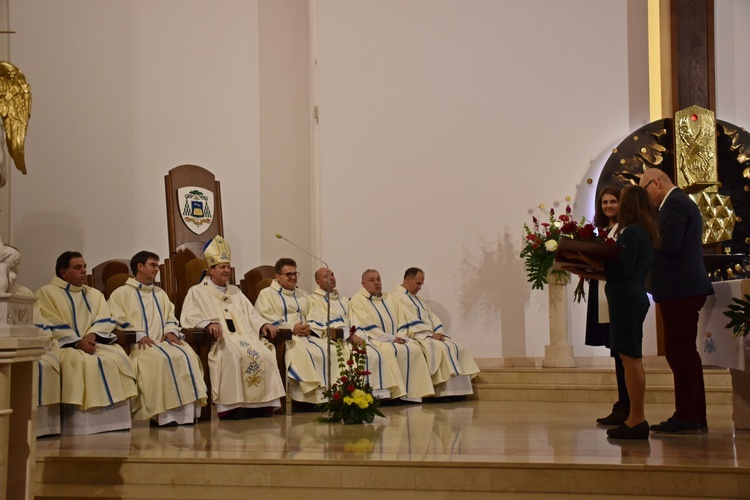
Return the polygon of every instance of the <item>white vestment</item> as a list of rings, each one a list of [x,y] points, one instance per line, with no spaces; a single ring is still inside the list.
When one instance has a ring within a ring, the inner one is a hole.
[[[327,387],[328,353],[327,341],[314,334],[307,336],[293,335],[291,340],[286,343],[285,361],[290,384],[288,390],[289,395],[293,400],[317,404],[325,401],[322,392]],[[308,311],[308,294],[300,289],[287,290],[280,286],[276,279],[271,285],[261,290],[255,303],[256,309],[266,320],[279,328],[293,330],[295,323],[306,323],[305,316]],[[332,378],[337,377],[337,368],[332,364]]]
[[[461,345],[457,343],[445,334],[442,322],[431,310],[427,304],[415,295],[410,293],[401,285],[397,285],[392,295],[399,301],[409,335],[420,343],[425,355],[437,396],[464,395],[473,393],[469,380],[451,380],[457,377],[473,378],[479,373],[479,369],[470,353]],[[433,340],[432,336],[436,332],[444,335],[444,341]]]
[[[211,348],[208,359],[211,384],[212,400],[220,412],[240,407],[259,407],[280,406],[280,398],[286,394],[280,377],[273,345],[260,337],[259,330],[266,322],[237,286],[218,287],[208,277],[190,289],[183,304],[180,321],[184,328],[204,327],[210,322],[218,323],[222,330],[222,336]]]
[[[379,350],[370,343],[366,335],[361,336],[367,342],[366,347],[367,357],[366,370],[370,372],[366,379],[373,389],[374,395],[383,398],[388,398],[395,393],[397,398],[403,395],[399,388],[400,373],[397,364],[389,365],[383,358]],[[308,325],[321,337],[327,337],[326,324],[328,316],[328,299],[325,291],[318,287],[313,294],[308,296]],[[344,332],[344,338],[348,339],[350,335],[349,306],[349,299],[339,294],[335,289],[330,295],[330,316],[331,328],[342,328]],[[332,378],[334,382],[338,377],[338,364],[335,360],[332,366]],[[348,343],[345,343],[344,355],[348,358]],[[332,348],[332,356],[335,356],[335,348]]]
[[[52,336],[53,342],[51,351],[43,356],[44,362],[52,366],[58,365],[61,378],[60,403],[72,405],[71,414],[85,423],[84,428],[72,429],[71,433],[87,433],[130,428],[129,410],[125,421],[99,425],[96,420],[107,420],[107,412],[114,409],[119,413],[127,404],[127,400],[138,395],[131,362],[121,347],[115,344],[116,338],[111,332],[114,324],[104,297],[99,291],[88,286],[76,287],[57,277],[36,292],[38,300],[34,307],[34,324]],[[75,343],[89,333],[95,333],[97,337],[96,352],[92,355],[75,348]],[[40,375],[40,392],[43,400],[48,400],[48,395],[56,389],[47,389],[47,384],[57,384],[59,380],[51,380],[43,366]],[[80,415],[87,412],[92,412],[87,416]]]
[[[184,337],[179,331],[179,325],[174,314],[174,307],[162,288],[143,284],[131,277],[127,282],[112,293],[108,301],[112,317],[121,329],[135,330],[137,342],[147,336],[157,344],[141,350],[136,344],[131,347],[131,357],[138,386],[139,395],[133,406],[133,414],[136,419],[148,419],[154,417],[162,425],[170,422],[191,423],[200,415],[200,408],[206,404],[207,392],[200,359],[191,347],[185,343],[172,345],[165,341],[165,333],[170,332],[180,338]]]
[[[397,363],[401,377],[400,387],[408,399],[415,399],[434,395],[430,374],[421,347],[409,337],[406,331],[404,317],[401,313],[398,301],[389,295],[384,293],[380,296],[373,296],[362,287],[350,300],[350,322],[355,328],[359,336],[366,335],[373,346],[377,348],[388,364]],[[403,338],[406,342],[402,344],[393,341],[398,337]]]

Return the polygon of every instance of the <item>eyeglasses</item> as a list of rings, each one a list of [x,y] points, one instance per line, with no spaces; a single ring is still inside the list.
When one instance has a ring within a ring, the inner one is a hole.
[[[284,276],[285,276],[289,279],[294,279],[299,277],[301,273],[297,272],[290,272],[288,273],[279,273]]]
[[[644,188],[642,189],[647,190],[647,188],[657,179],[653,179],[647,183],[644,187]]]

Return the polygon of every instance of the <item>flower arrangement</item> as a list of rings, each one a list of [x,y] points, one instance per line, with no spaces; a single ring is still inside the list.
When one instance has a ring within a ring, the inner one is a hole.
[[[328,412],[328,417],[321,417],[318,421],[327,422],[342,422],[346,424],[372,423],[375,415],[385,417],[379,410],[381,399],[373,396],[372,388],[365,378],[371,373],[366,370],[366,351],[364,347],[352,346],[348,359],[344,361],[343,340],[338,340],[336,346],[338,364],[341,375],[330,388],[324,391],[324,395],[329,401],[318,405],[318,409]]]
[[[536,217],[532,217],[533,228],[527,224],[523,224],[526,232],[524,248],[519,256],[525,260],[525,267],[528,281],[532,284],[532,289],[543,289],[548,282],[547,277],[550,272],[566,275],[566,271],[556,270],[552,271],[558,244],[561,238],[598,240],[604,243],[605,239],[599,237],[595,226],[584,217],[577,221],[572,218],[570,205],[567,205],[564,214],[556,216],[554,209],[550,209],[548,222],[540,222]],[[581,279],[574,293],[574,297],[578,301],[585,298],[583,286],[583,279]],[[569,195],[565,201],[570,201]]]
[[[724,328],[732,328],[735,336],[747,336],[750,331],[750,295],[745,294],[743,299],[732,298],[734,304],[730,304],[727,311],[722,314],[730,318],[730,322]]]

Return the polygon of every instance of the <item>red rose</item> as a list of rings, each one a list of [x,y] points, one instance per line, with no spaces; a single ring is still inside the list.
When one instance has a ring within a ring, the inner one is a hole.
[[[351,334],[355,334],[356,332],[356,326],[352,325],[349,330],[350,335]]]
[[[370,375],[371,373],[370,371],[366,370],[361,370],[363,371],[358,371],[358,375]]]
[[[563,222],[567,222],[570,221],[570,217],[567,215],[561,215],[560,217],[559,215],[559,220]]]
[[[350,360],[347,360],[346,364],[351,366],[352,364],[353,366],[354,362],[352,359],[348,359]]]
[[[546,228],[547,228],[551,225],[548,223],[542,223],[541,225]]]
[[[567,204],[566,209],[566,213],[569,214],[573,211],[572,210],[569,204],[568,206]]]
[[[335,394],[334,392],[333,399],[336,400],[340,400],[341,398],[341,394],[337,392]]]
[[[348,381],[348,377],[346,376],[342,376],[341,375],[340,380],[342,383],[346,383]]]
[[[355,390],[355,386],[351,385],[350,384],[347,388],[348,392],[350,392],[350,393],[354,391]]]
[[[553,208],[551,208],[550,211],[550,216],[554,216],[555,214],[555,212]]]
[[[566,222],[561,228],[561,232],[565,234],[571,234],[576,232],[578,228],[577,223],[573,222]]]

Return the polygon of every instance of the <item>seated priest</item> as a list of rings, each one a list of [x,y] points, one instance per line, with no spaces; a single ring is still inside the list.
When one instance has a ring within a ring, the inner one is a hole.
[[[208,360],[213,401],[220,419],[237,419],[271,415],[280,406],[280,398],[285,396],[284,386],[280,377],[273,346],[265,338],[273,338],[279,330],[264,319],[237,287],[228,283],[231,275],[231,249],[222,236],[216,236],[202,249],[208,265],[207,275],[200,283],[190,288],[183,304],[180,321],[184,328],[204,328],[217,339],[209,353]]]
[[[369,269],[362,274],[361,288],[350,300],[350,320],[356,334],[367,338],[367,342],[379,350],[385,362],[392,366],[398,366],[400,375],[399,386],[405,400],[415,402],[421,402],[421,398],[435,395],[426,361],[420,345],[407,336],[406,322],[400,309],[398,300],[382,291],[381,277],[377,270]],[[391,394],[395,398],[401,395]]]
[[[422,347],[432,379],[436,397],[462,398],[473,393],[471,379],[479,373],[479,369],[470,353],[462,346],[445,334],[442,322],[432,311],[427,304],[417,296],[425,281],[424,273],[420,268],[412,267],[405,271],[403,283],[396,286],[393,296],[400,302],[401,310],[404,315],[410,337],[417,341]]]
[[[138,398],[133,402],[133,418],[140,420],[152,419],[158,426],[192,424],[200,415],[200,408],[206,404],[207,392],[200,359],[191,347],[185,343],[174,313],[174,308],[165,291],[154,285],[159,268],[159,256],[148,251],[140,251],[129,261],[134,277],[128,278],[124,285],[113,291],[108,301],[112,317],[121,329],[136,331],[137,348],[131,349],[131,356],[138,387]]]
[[[52,335],[53,349],[42,357],[58,357],[60,367],[61,387],[60,401],[63,405],[63,434],[90,434],[131,428],[130,405],[129,399],[137,395],[136,381],[130,360],[122,348],[115,343],[117,338],[112,332],[115,325],[103,294],[97,290],[85,285],[87,269],[85,260],[80,253],[67,251],[59,256],[56,263],[56,276],[51,283],[40,288],[36,293],[38,299],[34,307],[34,324]],[[43,395],[47,394],[49,384],[55,385],[60,381],[41,377],[39,393]]]
[[[328,386],[327,373],[328,353],[326,340],[322,338],[306,324],[305,316],[308,310],[307,293],[297,287],[298,277],[296,262],[290,258],[280,258],[275,265],[275,278],[269,286],[261,290],[255,303],[255,307],[262,316],[276,327],[291,330],[293,334],[292,340],[287,342],[285,361],[289,382],[287,389],[289,397],[296,402],[315,404],[324,403],[323,390]]]
[[[361,337],[350,331],[349,312],[349,299],[339,294],[336,288],[336,279],[332,270],[324,267],[316,270],[315,277],[317,286],[315,291],[308,296],[308,310],[307,321],[312,331],[322,338],[327,338],[327,323],[329,316],[328,304],[330,300],[330,320],[331,328],[342,328],[347,342],[360,346],[365,345],[367,356],[366,370],[371,373],[367,375],[368,381],[373,389],[373,395],[382,398],[390,398],[392,392],[398,394],[398,382],[400,375],[397,365],[389,365],[382,361],[382,355],[376,347],[366,343],[366,337]],[[338,365],[334,348],[331,355],[333,359],[331,378],[335,381],[338,377]],[[348,359],[349,353],[345,344],[344,354]],[[326,289],[331,290],[328,295]]]

